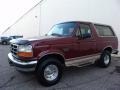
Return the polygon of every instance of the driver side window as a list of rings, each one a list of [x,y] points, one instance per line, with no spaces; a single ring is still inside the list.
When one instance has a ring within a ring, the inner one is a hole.
[[[91,30],[89,25],[85,24],[80,24],[80,26],[76,31],[76,35],[77,37],[86,38],[91,38]]]
[[[80,28],[82,37],[85,38],[90,38],[91,36],[91,30],[89,25],[85,24],[80,24]]]

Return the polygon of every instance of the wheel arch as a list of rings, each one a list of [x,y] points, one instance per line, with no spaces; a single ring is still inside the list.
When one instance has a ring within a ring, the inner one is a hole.
[[[63,55],[56,53],[51,53],[47,54],[39,58],[38,62],[36,66],[36,71],[40,63],[42,63],[45,59],[50,58],[55,58],[59,60],[62,64],[64,67],[65,65],[65,59]]]
[[[103,51],[109,51],[111,54],[113,49],[112,47],[113,46],[108,46],[104,48]]]

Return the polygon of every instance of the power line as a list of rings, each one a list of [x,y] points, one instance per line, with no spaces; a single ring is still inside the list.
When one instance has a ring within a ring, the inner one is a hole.
[[[6,30],[1,33],[4,34],[6,32],[13,26],[17,23],[26,15],[36,7],[44,1],[46,0],[42,0],[39,2],[34,6],[30,9],[17,20],[10,26],[6,29],[4,29]]]

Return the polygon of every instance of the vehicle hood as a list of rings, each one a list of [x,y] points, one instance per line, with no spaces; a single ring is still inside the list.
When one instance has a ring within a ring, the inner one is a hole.
[[[13,43],[21,45],[31,44],[35,43],[33,44],[39,44],[39,43],[43,44],[47,44],[51,42],[52,43],[51,41],[61,39],[59,38],[63,38],[64,37],[52,36],[42,36],[38,37],[26,38],[15,39],[10,41],[10,43]]]
[[[35,37],[27,38],[28,41],[36,41],[41,40],[54,39],[58,37],[56,36],[41,36],[39,37]]]

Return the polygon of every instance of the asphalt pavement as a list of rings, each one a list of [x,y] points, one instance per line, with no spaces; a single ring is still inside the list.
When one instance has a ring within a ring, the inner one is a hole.
[[[105,68],[100,68],[94,65],[90,65],[85,67],[80,68],[76,67],[70,67],[65,69],[61,81],[57,84],[53,86],[49,87],[45,87],[40,84],[37,80],[34,73],[21,73],[17,71],[14,67],[9,66],[7,59],[7,55],[9,51],[9,46],[4,46],[0,45],[0,90],[120,90],[120,61],[119,57],[112,57],[112,62],[110,66],[111,67]]]

